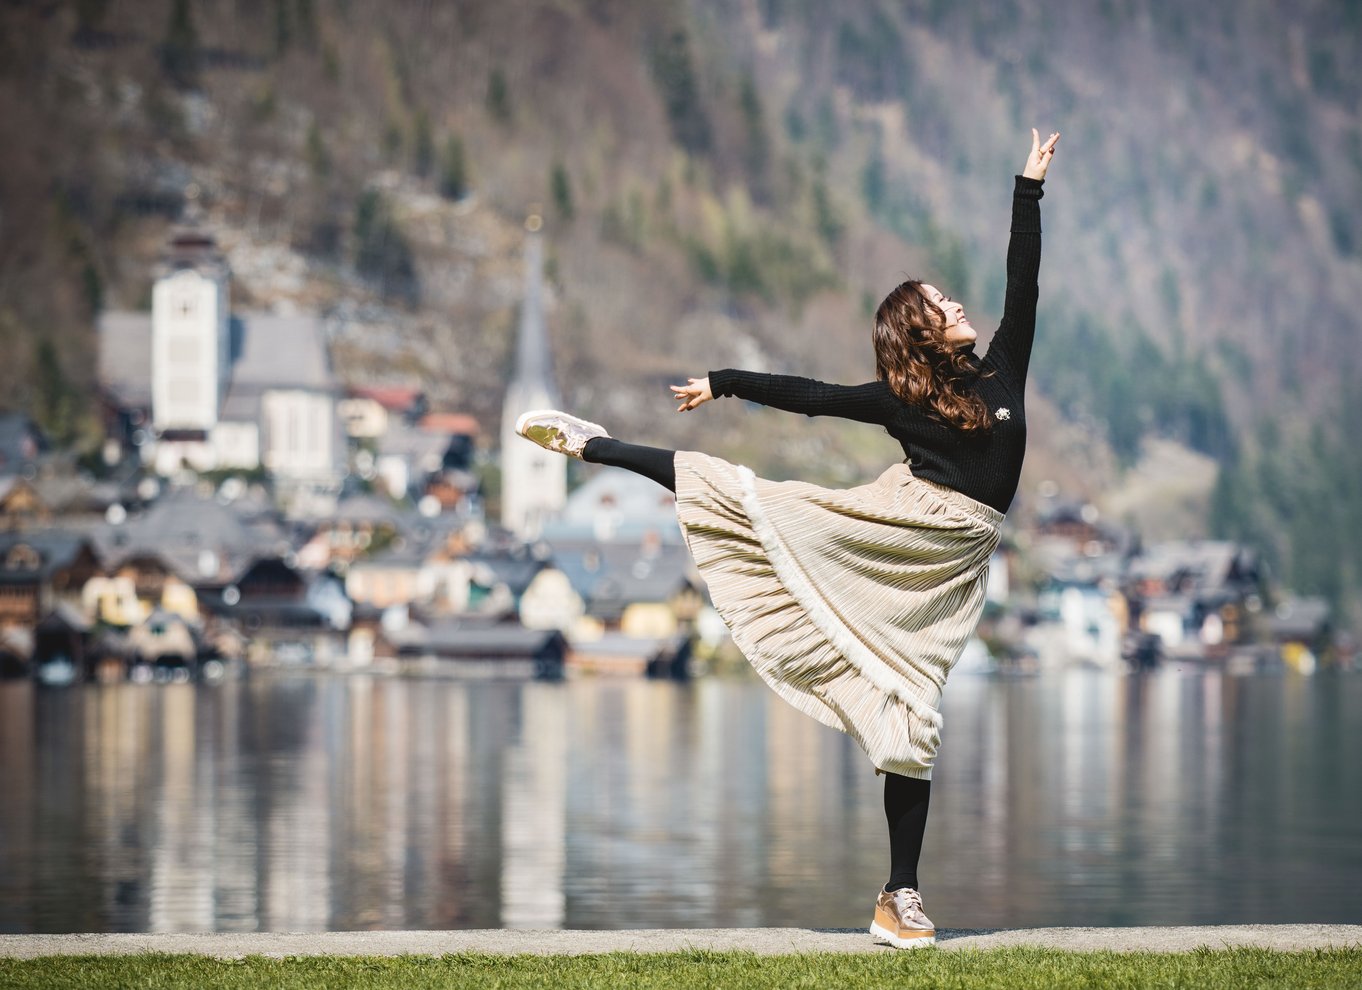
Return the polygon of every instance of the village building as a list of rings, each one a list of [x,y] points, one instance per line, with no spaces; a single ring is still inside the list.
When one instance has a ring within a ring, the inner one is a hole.
[[[507,678],[553,680],[562,679],[570,649],[567,641],[560,631],[528,629],[516,623],[492,623],[463,619],[443,619],[425,626],[415,627],[403,640],[398,652],[407,672],[427,675],[483,679]]]
[[[281,494],[319,513],[338,490],[345,469],[346,449],[336,405],[340,390],[332,369],[321,318],[317,313],[232,313],[229,268],[211,233],[193,221],[174,229],[153,284],[151,312],[105,311],[98,318],[98,376],[112,438],[162,476],[174,476],[186,466],[197,472],[231,470],[267,472]]]
[[[19,475],[12,475],[7,477],[0,477],[0,531],[11,531],[49,525],[52,519],[51,510],[32,481]]]
[[[338,405],[338,413],[350,438],[357,440],[375,440],[384,435],[393,421],[416,422],[428,409],[428,402],[424,394],[418,387],[400,386],[352,386]]]
[[[1147,548],[1129,561],[1123,588],[1127,602],[1131,628],[1158,636],[1166,650],[1196,655],[1221,653],[1230,646],[1263,638],[1262,617],[1267,575],[1256,551],[1244,545],[1224,540],[1167,541]]]
[[[248,636],[247,659],[255,662],[268,661],[324,666],[340,663],[344,658],[354,605],[345,593],[343,580],[328,572],[304,572],[282,555],[257,558],[234,582],[215,595],[204,594],[203,606],[217,617],[229,621]]]
[[[126,593],[121,581],[132,581],[138,613],[115,624],[141,622],[154,608],[164,608],[191,619],[198,617],[198,595],[227,588],[260,556],[292,552],[291,536],[271,511],[247,499],[232,501],[194,487],[171,488],[142,512],[115,522],[103,521],[88,530],[108,565],[106,573],[112,584],[86,594],[110,601],[108,607],[122,607]],[[115,621],[110,613],[105,621]]]
[[[296,553],[301,566],[318,570],[334,566],[344,571],[353,562],[381,552],[402,534],[402,514],[390,499],[377,495],[360,494],[345,498],[330,517],[318,521],[305,542]]]
[[[356,557],[343,569],[347,594],[358,605],[380,610],[398,606],[413,606],[426,614],[456,614],[469,610],[474,565],[465,555],[468,548],[463,522],[452,516],[439,516],[433,519],[412,513],[397,520],[393,535],[382,547],[372,545],[369,553]]]
[[[560,513],[543,527],[543,539],[555,547],[591,541],[636,544],[649,539],[679,547],[682,543],[681,531],[676,515],[675,495],[652,480],[621,468],[600,467],[567,497]]]
[[[61,603],[81,612],[81,591],[88,580],[102,573],[103,563],[93,542],[82,534],[51,529],[19,533],[0,533],[0,627],[32,629]]]

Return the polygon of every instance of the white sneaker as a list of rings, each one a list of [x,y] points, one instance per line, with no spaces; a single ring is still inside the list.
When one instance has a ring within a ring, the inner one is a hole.
[[[523,414],[516,420],[515,433],[549,450],[581,459],[583,449],[587,441],[596,437],[609,437],[607,431],[601,426],[556,410],[535,410]]]

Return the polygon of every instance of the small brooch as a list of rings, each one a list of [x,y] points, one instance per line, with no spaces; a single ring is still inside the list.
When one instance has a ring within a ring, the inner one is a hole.
[[[1006,407],[999,407],[995,412],[996,418],[1000,420],[1006,420],[1010,418],[1010,410]]]

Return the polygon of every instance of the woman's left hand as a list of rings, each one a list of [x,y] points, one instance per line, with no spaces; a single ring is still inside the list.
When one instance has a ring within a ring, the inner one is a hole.
[[[698,379],[694,378],[687,378],[688,384],[684,386],[669,386],[674,394],[674,399],[682,403],[676,411],[682,412],[694,409],[701,404],[714,398],[710,386],[708,377]]]
[[[1038,131],[1032,127],[1033,140],[1032,148],[1022,175],[1028,178],[1043,180],[1053,155],[1055,146],[1060,136],[1058,132],[1052,133],[1043,145],[1040,141]]]

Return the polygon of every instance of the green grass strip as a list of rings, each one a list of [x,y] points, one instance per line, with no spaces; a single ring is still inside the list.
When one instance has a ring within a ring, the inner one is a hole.
[[[1362,986],[1362,949],[1325,949],[1285,952],[1257,948],[1199,949],[1185,953],[1121,952],[1081,952],[1016,947],[1003,949],[942,951],[929,949],[868,954],[825,953],[767,956],[746,952],[617,953],[575,956],[501,956],[478,953],[385,957],[341,956],[250,957],[225,961],[204,956],[154,953],[123,956],[54,956],[28,960],[0,959],[0,986],[10,990],[33,988],[244,988],[347,987],[413,990],[424,988],[568,990],[572,988],[771,988],[781,990],[820,987],[908,990],[919,988],[986,988],[990,990],[1076,988],[1226,988],[1333,988]]]

